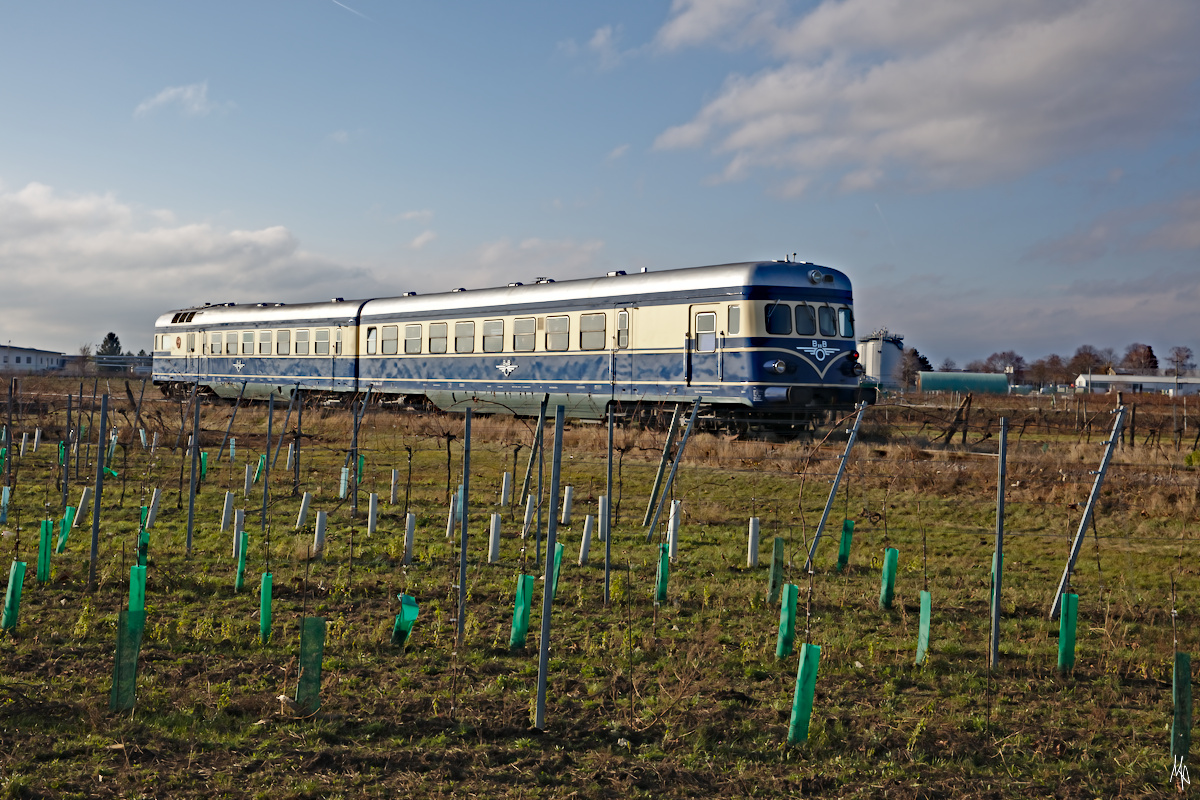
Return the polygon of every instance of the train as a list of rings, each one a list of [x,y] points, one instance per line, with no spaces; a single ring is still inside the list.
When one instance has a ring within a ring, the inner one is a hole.
[[[169,396],[196,391],[220,398],[289,398],[296,391],[346,398],[367,391],[382,400],[448,410],[535,416],[547,397],[549,406],[564,405],[568,417],[587,420],[659,414],[681,403],[700,402],[702,425],[733,431],[804,429],[830,410],[849,409],[865,398],[855,337],[851,282],[843,272],[808,262],[781,260],[634,272],[614,271],[598,277],[557,281],[544,277],[500,287],[363,299],[307,303],[209,304],[166,312],[155,321],[152,380]]]

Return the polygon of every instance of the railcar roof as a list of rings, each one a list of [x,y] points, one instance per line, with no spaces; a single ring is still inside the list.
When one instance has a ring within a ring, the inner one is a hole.
[[[433,294],[321,303],[208,306],[169,312],[158,318],[157,327],[166,327],[178,311],[197,311],[190,326],[296,320],[328,320],[330,324],[353,320],[361,306],[363,316],[465,309],[534,303],[575,302],[588,299],[631,299],[648,294],[701,292],[713,289],[735,289],[747,286],[774,286],[849,291],[851,287],[848,277],[838,270],[807,262],[740,262],[740,263],[643,272]],[[810,276],[815,271],[834,280],[814,283]]]

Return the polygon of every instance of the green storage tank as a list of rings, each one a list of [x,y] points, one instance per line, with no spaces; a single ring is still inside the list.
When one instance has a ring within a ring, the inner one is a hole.
[[[918,390],[922,392],[950,392],[984,394],[1009,394],[1008,376],[999,373],[961,372],[944,372],[922,371],[918,373]]]

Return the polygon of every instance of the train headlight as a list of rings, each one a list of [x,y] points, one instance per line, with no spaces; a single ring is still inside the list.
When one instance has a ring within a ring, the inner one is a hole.
[[[769,372],[773,372],[777,374],[784,374],[787,370],[787,365],[785,361],[781,359],[777,359],[766,362],[763,367]]]

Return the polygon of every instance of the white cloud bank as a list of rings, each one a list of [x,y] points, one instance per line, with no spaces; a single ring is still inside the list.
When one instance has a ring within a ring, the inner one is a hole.
[[[282,225],[253,230],[224,230],[207,223],[177,224],[169,211],[141,211],[108,194],[66,194],[37,182],[14,191],[0,187],[0,262],[4,269],[4,290],[0,295],[0,339],[22,345],[72,351],[82,342],[96,342],[111,329],[134,351],[149,345],[154,319],[162,312],[207,301],[293,301],[352,294],[354,289],[373,291],[378,287],[368,271],[344,267],[302,250],[293,234]]]
[[[656,44],[665,51],[706,46],[760,49],[782,62],[752,75],[733,75],[693,119],[663,132],[655,142],[658,149],[709,148],[727,160],[721,178],[732,181],[766,169],[784,173],[779,189],[797,195],[816,180],[851,192],[890,183],[915,188],[963,186],[1020,173],[1075,153],[1140,142],[1182,123],[1193,105],[1200,65],[1200,4],[1192,0],[977,0],[827,0],[797,16],[783,0],[674,0],[670,18],[658,33]]]

